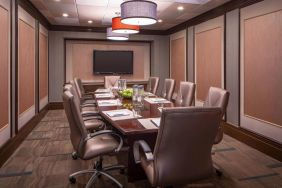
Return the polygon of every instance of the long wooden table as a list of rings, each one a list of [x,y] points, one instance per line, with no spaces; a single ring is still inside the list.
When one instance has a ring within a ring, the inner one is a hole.
[[[140,140],[145,140],[153,150],[155,145],[156,140],[158,131],[158,129],[147,129],[136,119],[132,119],[120,120],[114,121],[106,115],[103,111],[106,111],[120,109],[122,108],[119,106],[99,106],[98,104],[98,109],[102,117],[118,132],[124,137],[125,146],[128,146],[128,159],[127,163],[128,171],[128,180],[130,182],[146,178],[145,174],[143,170],[140,165],[135,163],[133,153],[133,145],[135,141]],[[144,100],[144,107],[141,111],[142,118],[153,118],[160,117],[161,113],[158,109],[158,104],[152,104]],[[164,107],[171,107],[174,105],[171,103],[164,103]],[[123,100],[123,104],[126,103],[132,103],[132,100]]]

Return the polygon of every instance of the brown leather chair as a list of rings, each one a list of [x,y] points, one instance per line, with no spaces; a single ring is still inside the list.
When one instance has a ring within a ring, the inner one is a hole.
[[[134,157],[136,162],[141,164],[152,186],[165,186],[184,185],[192,182],[210,177],[214,171],[211,155],[211,151],[221,118],[221,108],[187,107],[177,107],[175,108],[164,108],[161,115],[161,121],[155,146],[153,152],[151,150],[147,143],[143,140],[136,141],[134,144]]]
[[[75,101],[74,97],[70,91],[65,91],[63,95],[63,99],[65,111],[69,122],[70,130],[70,138],[74,149],[77,153],[78,157],[83,160],[90,160],[96,157],[100,157],[111,154],[119,152],[123,145],[123,141],[120,135],[110,130],[104,130],[89,134],[85,126],[84,122],[80,113],[80,108]],[[70,183],[75,183],[76,181],[75,177],[81,175],[88,173],[93,174],[89,180],[86,186],[87,188],[91,187],[97,176],[104,175],[110,179],[114,182],[120,187],[123,187],[117,180],[108,173],[108,171],[124,169],[124,166],[120,165],[111,166],[102,168],[102,165],[97,165],[92,169],[79,171],[74,173],[69,176]],[[114,138],[114,136],[118,138],[119,142]]]
[[[148,82],[147,86],[146,91],[149,92],[153,93],[155,95],[157,91],[159,83],[159,77],[150,77],[148,81]]]
[[[104,88],[108,89],[106,88],[117,87],[118,85],[118,81],[120,78],[120,76],[105,76],[104,79]]]
[[[161,97],[162,97],[170,101],[171,101],[173,92],[174,92],[175,84],[175,80],[173,79],[165,79],[163,89],[162,87]]]
[[[215,87],[211,87],[210,86],[209,91],[203,106],[206,107],[220,107],[222,111],[221,116],[222,119],[225,113],[226,113],[226,109],[228,104],[229,98],[230,93],[227,91],[223,89]],[[220,125],[218,132],[217,136],[216,136],[214,144],[217,144],[221,142],[223,138],[223,130],[221,126]]]
[[[104,129],[105,127],[105,123],[102,121],[100,120],[103,119],[99,116],[99,112],[95,110],[89,110],[94,107],[90,107],[90,109],[87,104],[83,105],[80,104],[80,101],[76,90],[72,85],[68,84],[64,86],[64,92],[69,90],[74,97],[74,99],[75,103],[80,107],[80,111],[84,121],[85,121],[85,123],[86,129],[90,131],[90,132]]]
[[[191,82],[180,82],[179,90],[175,101],[176,106],[180,106],[185,107],[191,106],[194,99],[195,91],[195,84]]]
[[[81,79],[75,77],[73,81],[73,85],[75,88],[80,99],[82,103],[87,104],[95,104],[95,100],[94,99],[93,94],[89,93],[86,93],[83,86]]]

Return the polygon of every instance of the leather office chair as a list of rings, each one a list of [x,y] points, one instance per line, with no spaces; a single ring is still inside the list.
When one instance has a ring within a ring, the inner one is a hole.
[[[180,82],[179,90],[175,101],[176,106],[180,106],[185,107],[191,106],[194,99],[195,91],[195,84],[191,82]]]
[[[83,102],[81,103],[90,104],[95,104],[95,100],[93,98],[93,94],[89,93],[86,93],[83,86],[81,79],[77,78],[74,78],[73,82],[73,86],[74,86],[80,99]]]
[[[89,110],[89,109],[88,105],[81,105],[80,102],[78,95],[74,87],[73,86],[69,84],[64,86],[64,92],[67,91],[68,91],[74,96],[74,100],[79,107],[81,115],[82,115],[83,119],[85,122],[86,129],[90,131],[90,132],[104,129],[105,127],[105,123],[102,121],[100,120],[103,119],[99,116],[99,112],[95,110]]]
[[[209,90],[208,94],[204,102],[204,107],[220,107],[222,111],[221,116],[222,119],[225,113],[226,113],[226,109],[228,104],[229,98],[230,93],[227,91],[223,89],[214,87],[210,87]],[[214,144],[217,144],[221,142],[223,138],[223,130],[221,126],[220,125],[218,132],[217,136],[216,136]]]
[[[74,97],[70,91],[65,91],[63,95],[63,99],[65,111],[69,122],[70,130],[70,138],[74,149],[77,153],[78,157],[83,160],[88,160],[92,159],[96,157],[100,157],[100,160],[103,155],[106,155],[119,152],[123,145],[123,141],[120,135],[110,130],[104,130],[89,134],[86,129],[84,122],[80,113],[80,108],[75,101]],[[75,177],[81,175],[88,173],[93,174],[87,183],[86,188],[89,188],[99,175],[104,175],[110,179],[120,187],[123,187],[117,180],[108,173],[108,171],[124,169],[124,166],[120,165],[111,166],[102,168],[102,165],[96,165],[96,167],[92,169],[79,171],[74,173],[69,176],[70,183],[75,183],[76,181]],[[114,136],[118,138],[119,142],[118,143]]]
[[[178,107],[174,108],[164,108],[162,112],[160,125],[156,142],[153,153],[147,143],[143,140],[136,141],[134,144],[134,157],[136,162],[141,164],[152,186],[165,186],[184,185],[192,182],[210,177],[214,171],[211,155],[211,151],[221,118],[221,108],[186,107]]]
[[[120,78],[120,76],[105,76],[104,79],[104,88],[108,89],[107,88],[117,87],[118,85],[118,81]]]
[[[162,89],[161,97],[162,97],[170,101],[171,101],[173,92],[174,92],[175,84],[175,80],[173,79],[165,79],[163,88]]]
[[[153,93],[155,95],[157,91],[159,83],[159,77],[150,77],[148,81],[148,85],[147,86],[146,91],[149,92]]]

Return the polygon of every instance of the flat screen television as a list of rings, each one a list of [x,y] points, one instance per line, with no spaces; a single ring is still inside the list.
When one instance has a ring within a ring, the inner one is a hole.
[[[94,74],[133,74],[133,51],[110,51],[94,50],[93,55],[93,70]]]

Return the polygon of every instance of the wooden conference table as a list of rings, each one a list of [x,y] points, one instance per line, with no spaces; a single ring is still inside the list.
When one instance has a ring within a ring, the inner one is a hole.
[[[132,182],[138,180],[145,179],[146,177],[144,172],[140,165],[135,163],[134,159],[133,150],[133,145],[135,141],[140,140],[144,140],[148,143],[152,150],[154,149],[158,131],[158,128],[152,129],[148,129],[143,126],[137,119],[131,119],[117,120],[113,121],[108,115],[106,115],[105,111],[115,110],[123,108],[122,106],[100,106],[98,102],[98,109],[102,117],[107,121],[109,125],[111,125],[113,129],[123,136],[124,142],[124,146],[127,146],[128,150],[128,158],[127,162],[128,172],[128,181]],[[158,108],[159,104],[155,103],[153,104],[144,100],[144,106],[141,111],[141,118],[154,118],[162,116]],[[123,99],[122,104],[130,104],[133,102],[127,99]],[[174,103],[164,103],[163,106],[166,107],[172,107]],[[108,99],[110,98],[97,98],[96,101]]]

